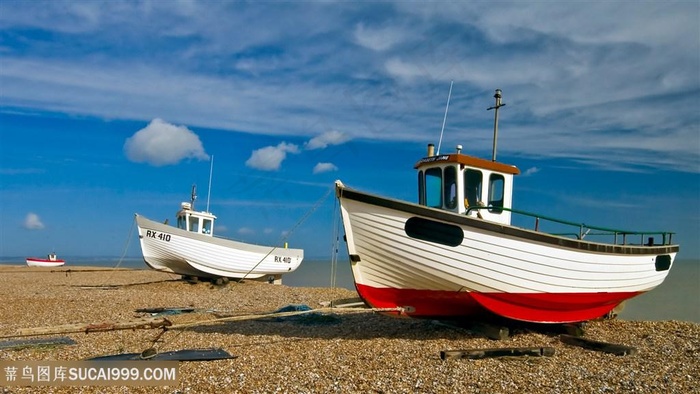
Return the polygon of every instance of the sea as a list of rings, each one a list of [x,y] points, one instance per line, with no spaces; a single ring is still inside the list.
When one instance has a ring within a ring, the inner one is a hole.
[[[676,260],[666,280],[656,289],[626,301],[624,308],[617,317],[622,320],[634,320],[655,321],[676,320],[700,323],[700,260]],[[296,287],[336,287],[354,290],[354,283],[349,261],[341,259],[334,263],[326,259],[305,259],[297,270],[283,276],[282,283],[287,286]],[[87,266],[110,268],[148,269],[141,257],[116,258],[112,257],[76,257],[62,256],[66,261],[64,268]],[[23,257],[0,258],[0,265],[26,265]]]

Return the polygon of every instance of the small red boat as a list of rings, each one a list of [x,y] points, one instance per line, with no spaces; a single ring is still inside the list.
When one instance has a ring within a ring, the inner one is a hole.
[[[29,257],[31,258],[26,258],[26,265],[34,267],[56,267],[63,266],[66,262],[62,259],[58,259],[55,253],[51,253],[45,259],[41,258]]]

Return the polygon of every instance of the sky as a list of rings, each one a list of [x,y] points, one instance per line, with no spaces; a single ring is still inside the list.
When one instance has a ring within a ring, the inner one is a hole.
[[[196,208],[217,214],[216,234],[247,242],[304,248],[307,258],[328,258],[333,253],[339,213],[332,189],[336,178],[353,188],[410,201],[417,201],[415,165],[431,142],[449,154],[461,143],[464,154],[492,158],[494,90],[502,89],[505,106],[500,109],[497,160],[520,167],[514,188],[514,208],[591,225],[639,231],[673,231],[681,249],[678,258],[700,260],[700,9],[698,1],[644,2],[387,2],[79,1],[0,1],[0,260],[58,252],[59,256],[140,256],[133,214],[171,222],[182,201],[189,201],[192,184],[197,184]]]

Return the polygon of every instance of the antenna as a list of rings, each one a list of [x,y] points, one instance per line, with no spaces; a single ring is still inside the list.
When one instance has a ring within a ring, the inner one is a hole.
[[[196,184],[194,184],[192,185],[191,196],[191,209],[194,210],[194,203],[197,197],[196,192]]]
[[[209,212],[209,207],[211,188],[212,179],[213,167],[214,157],[212,154],[211,158],[209,182],[207,197],[207,203],[206,212]]]
[[[493,144],[492,157],[492,161],[496,161],[496,152],[498,132],[498,116],[499,108],[507,104],[501,102],[502,95],[502,91],[496,88],[494,97],[496,105],[487,109],[488,110],[495,109],[494,129]]]
[[[452,88],[453,86],[453,81],[451,81],[446,108],[445,112],[439,141],[438,146],[437,153],[439,156],[440,150],[440,148],[442,139],[448,111]]]

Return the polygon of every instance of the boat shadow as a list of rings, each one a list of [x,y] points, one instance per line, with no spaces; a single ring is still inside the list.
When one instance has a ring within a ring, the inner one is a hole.
[[[455,340],[484,339],[499,340],[535,332],[552,337],[569,332],[573,328],[562,325],[541,325],[491,319],[460,321],[450,321],[423,319],[397,318],[376,313],[336,314],[315,314],[282,318],[263,318],[255,320],[222,322],[184,328],[183,330],[204,334],[234,334],[246,336],[275,336],[284,338],[319,339],[331,340],[335,339],[356,340],[387,339],[416,340]]]
[[[452,328],[429,320],[401,319],[376,314],[365,313],[361,314],[344,315],[326,314],[317,316],[329,316],[321,320],[316,316],[301,316],[297,319],[281,318],[269,318],[247,321],[224,322],[187,328],[187,330],[199,333],[235,334],[249,336],[277,336],[287,338],[338,339],[363,340],[381,338],[408,339],[434,339],[463,337],[470,334],[465,330]]]

